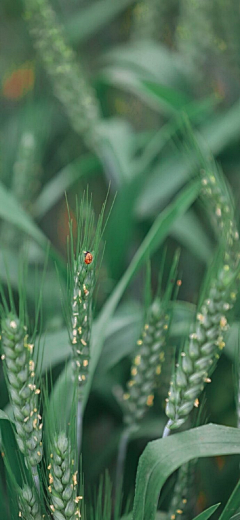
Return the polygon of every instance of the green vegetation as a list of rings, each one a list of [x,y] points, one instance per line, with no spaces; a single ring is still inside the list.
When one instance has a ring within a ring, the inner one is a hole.
[[[239,317],[240,243],[238,230],[240,109],[239,98],[239,6],[237,1],[155,0],[20,0],[2,0],[0,7],[1,54],[0,231],[1,238],[0,281],[1,364],[0,369],[0,508],[3,520],[72,520],[78,518],[85,520],[237,520],[240,514],[239,479],[240,433],[240,380]]]

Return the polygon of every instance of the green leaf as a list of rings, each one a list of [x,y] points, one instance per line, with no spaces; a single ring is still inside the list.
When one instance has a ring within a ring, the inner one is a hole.
[[[175,220],[185,212],[189,208],[196,198],[200,190],[200,182],[198,180],[186,187],[175,200],[157,217],[149,231],[121,279],[117,285],[114,291],[104,306],[95,324],[92,337],[92,354],[88,380],[85,388],[84,401],[84,406],[87,401],[93,377],[101,352],[107,326],[121,298],[134,275],[143,264],[154,252],[164,240]]]
[[[79,12],[75,13],[73,17],[64,24],[68,37],[69,42],[74,45],[84,42],[98,31],[108,24],[117,16],[128,7],[136,1],[134,0],[121,0],[121,3],[117,0],[98,0],[88,6],[88,7],[80,9]]]
[[[189,70],[180,54],[171,51],[159,43],[147,40],[129,43],[117,47],[105,54],[105,61],[119,67],[119,70],[125,68],[126,71],[134,71],[135,77],[145,81],[159,82],[161,85],[170,86],[175,88],[184,90],[187,85],[187,76],[189,80]],[[188,88],[189,90],[189,81]]]
[[[216,510],[219,507],[220,503],[215,505],[214,505],[210,507],[206,510],[201,513],[196,517],[192,520],[208,520]]]
[[[183,110],[186,105],[191,101],[189,97],[184,93],[175,89],[170,88],[156,82],[147,81],[143,81],[142,84],[155,98],[161,102],[165,102],[177,110]]]
[[[210,507],[206,510],[201,513],[196,517],[192,520],[208,520],[216,510],[219,506],[221,504],[217,504]],[[167,519],[167,514],[159,511],[156,514],[155,520],[164,520],[166,517]],[[128,515],[121,518],[121,520],[132,520],[132,513]],[[237,517],[236,520],[238,520]]]
[[[34,204],[33,212],[36,218],[42,218],[57,202],[64,194],[78,179],[87,174],[91,173],[99,166],[99,162],[97,158],[91,154],[87,154],[77,159],[60,170],[44,187]]]
[[[139,218],[145,218],[153,215],[168,202],[169,198],[175,194],[184,184],[190,177],[196,163],[194,156],[190,157],[192,158],[184,156],[177,151],[174,153],[158,161],[157,165],[152,169],[152,173],[147,177],[137,201],[136,210]]]
[[[172,150],[170,154],[157,163],[151,174],[147,177],[140,194],[137,203],[137,213],[141,218],[151,216],[181,187],[191,175],[196,165],[196,158],[194,153],[189,153],[188,158],[176,150],[173,157]],[[214,155],[218,154],[239,137],[240,133],[240,102],[238,101],[231,109],[224,113],[216,116],[201,125],[200,130],[201,135]],[[161,190],[158,189],[161,184]]]
[[[98,374],[104,373],[119,362],[122,358],[131,354],[136,346],[136,342],[140,333],[142,313],[138,307],[134,307],[133,303],[124,307],[124,312],[118,313],[111,320],[108,328],[106,338],[98,364]]]
[[[240,480],[235,487],[222,513],[219,518],[219,520],[230,520],[232,517],[233,513],[235,513],[240,506]]]
[[[99,130],[101,137],[101,141],[98,150],[99,157],[104,165],[107,176],[113,183],[114,186],[121,186],[131,179],[131,159],[134,143],[134,135],[130,124],[118,118],[110,118],[112,119],[102,121],[99,125]]]
[[[5,187],[1,182],[0,184],[0,217],[14,225],[19,229],[23,231],[33,238],[39,245],[45,249],[47,248],[48,242],[45,236],[28,215],[24,210],[16,199]]]
[[[26,213],[17,200],[5,187],[1,182],[0,184],[0,217],[14,225],[19,229],[24,232],[40,245],[43,250],[48,251],[49,243],[46,237],[38,227],[27,213]],[[49,255],[57,264],[60,272],[65,275],[66,271],[65,264],[57,252],[51,247],[49,250]]]
[[[240,453],[240,431],[236,429],[212,424],[209,424],[184,432],[176,434],[167,438],[154,441],[148,444],[141,457],[138,466],[133,514],[133,520],[154,520],[155,516],[160,492],[168,477],[179,467],[189,461],[196,458]]]
[[[38,371],[42,374],[49,369],[55,366],[55,365],[64,361],[72,355],[72,350],[69,344],[69,338],[68,333],[66,328],[57,332],[48,333],[39,338],[39,341],[37,341],[38,347],[38,355],[39,363],[37,366]]]
[[[192,210],[188,210],[185,214],[180,217],[173,225],[170,231],[171,235],[179,242],[179,244],[183,245],[191,252],[200,260],[204,262],[208,263],[210,258],[213,251],[212,245],[196,213]]]

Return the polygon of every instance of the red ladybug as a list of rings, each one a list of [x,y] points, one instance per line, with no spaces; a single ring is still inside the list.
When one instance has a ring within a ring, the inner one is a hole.
[[[93,259],[93,255],[88,251],[86,251],[85,253],[84,251],[85,259],[85,264],[89,265],[88,264],[92,263]]]

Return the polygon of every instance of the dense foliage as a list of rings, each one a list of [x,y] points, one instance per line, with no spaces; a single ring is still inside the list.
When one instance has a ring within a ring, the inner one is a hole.
[[[0,508],[4,519],[48,519],[122,520],[238,519],[240,507],[238,475],[240,447],[239,278],[240,243],[238,230],[240,109],[239,96],[239,35],[240,13],[238,0],[120,0],[20,0],[2,0],[0,7],[1,127],[0,189],[1,245],[0,269],[1,295],[0,437],[2,456],[0,462]]]

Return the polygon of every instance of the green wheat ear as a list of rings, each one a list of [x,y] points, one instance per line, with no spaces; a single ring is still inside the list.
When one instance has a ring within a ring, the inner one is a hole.
[[[184,519],[188,517],[184,515],[188,510],[188,502],[191,491],[193,480],[193,472],[195,467],[196,461],[192,461],[188,463],[181,466],[178,472],[177,479],[176,483],[174,487],[173,497],[170,504],[166,520],[175,520],[178,518]]]
[[[78,486],[78,480],[76,468],[76,461],[72,457],[72,449],[69,441],[65,433],[63,431],[55,437],[51,447],[50,461],[48,467],[48,491],[50,499],[50,510],[54,520],[75,520],[81,517],[80,506],[83,497],[77,494]]]
[[[201,160],[203,189],[202,194],[203,199],[208,208],[209,214],[213,218],[221,237],[221,257],[218,262],[217,271],[205,289],[204,300],[199,309],[196,319],[195,329],[191,334],[184,350],[181,354],[177,368],[172,380],[166,407],[166,413],[169,418],[168,424],[164,431],[164,436],[169,434],[170,430],[177,428],[184,423],[197,401],[199,395],[203,389],[205,383],[210,381],[209,377],[225,344],[223,334],[227,327],[227,314],[235,302],[237,289],[237,278],[239,271],[240,245],[239,238],[234,218],[234,207],[231,195],[223,177],[213,161],[205,160],[200,149],[196,144],[196,150]]]
[[[64,107],[66,112],[73,127],[85,140],[89,146],[95,147],[98,140],[97,129],[100,118],[100,108],[94,92],[89,84],[82,66],[77,59],[71,47],[67,44],[63,28],[57,19],[57,17],[48,0],[24,0],[25,10],[25,17],[29,24],[30,32],[33,38],[37,50],[48,74],[51,79],[56,97],[58,98]]]
[[[131,378],[127,385],[127,392],[122,396],[125,402],[124,411],[124,424],[129,427],[139,423],[149,407],[153,406],[155,384],[161,373],[161,367],[165,359],[164,350],[170,322],[169,307],[169,303],[173,292],[176,292],[175,286],[179,256],[178,250],[172,263],[172,267],[168,278],[167,287],[163,296],[159,296],[161,284],[163,265],[161,271],[159,285],[156,297],[149,306],[146,312],[146,320],[140,338],[137,342],[138,349],[131,368]]]
[[[101,260],[99,252],[100,244],[104,230],[103,221],[106,202],[103,206],[96,226],[91,201],[87,193],[77,207],[77,236],[75,240],[71,220],[70,224],[69,256],[68,269],[68,306],[65,310],[67,318],[69,337],[73,354],[73,363],[75,379],[77,383],[78,393],[78,400],[82,400],[84,388],[87,381],[91,359],[91,337],[93,305],[93,294],[96,284],[96,274]]]
[[[4,363],[5,374],[13,410],[14,421],[16,428],[16,439],[20,450],[23,454],[25,458],[26,466],[30,467],[33,475],[37,477],[37,465],[42,461],[42,426],[41,417],[39,414],[39,398],[40,390],[36,385],[35,369],[33,358],[33,352],[34,344],[29,342],[26,326],[22,322],[14,313],[10,312],[2,317],[2,359]]]

